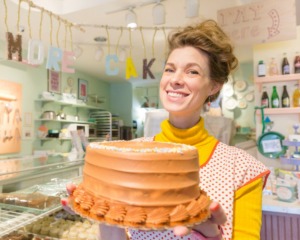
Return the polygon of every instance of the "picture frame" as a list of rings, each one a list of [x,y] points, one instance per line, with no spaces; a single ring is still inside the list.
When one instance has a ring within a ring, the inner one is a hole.
[[[78,99],[80,99],[86,102],[87,101],[88,93],[88,81],[80,78],[78,80]]]
[[[48,91],[54,93],[56,93],[60,94],[61,92],[61,73],[56,71],[50,70],[48,70]]]

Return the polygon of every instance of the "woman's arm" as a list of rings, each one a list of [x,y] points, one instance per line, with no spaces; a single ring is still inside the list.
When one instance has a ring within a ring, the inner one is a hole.
[[[233,229],[233,239],[237,239],[258,240],[260,239],[260,232],[262,221],[262,199],[263,179],[259,178],[251,183],[237,190],[235,196],[234,216]]]

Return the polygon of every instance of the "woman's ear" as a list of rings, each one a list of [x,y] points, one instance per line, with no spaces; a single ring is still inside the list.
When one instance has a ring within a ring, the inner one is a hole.
[[[223,85],[223,84],[215,82],[212,84],[211,92],[210,95],[214,95],[220,91],[222,89]]]

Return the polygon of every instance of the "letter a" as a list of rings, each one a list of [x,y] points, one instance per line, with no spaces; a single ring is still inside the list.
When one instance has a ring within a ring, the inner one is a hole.
[[[136,77],[139,75],[137,73],[135,67],[133,63],[133,61],[131,57],[128,57],[126,60],[126,79],[129,79],[131,76]]]

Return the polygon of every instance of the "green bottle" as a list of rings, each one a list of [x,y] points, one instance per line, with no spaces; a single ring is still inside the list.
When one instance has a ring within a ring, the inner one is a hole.
[[[279,104],[280,102],[279,97],[278,95],[276,86],[273,86],[273,88],[271,98],[271,107],[274,108],[279,108]]]

